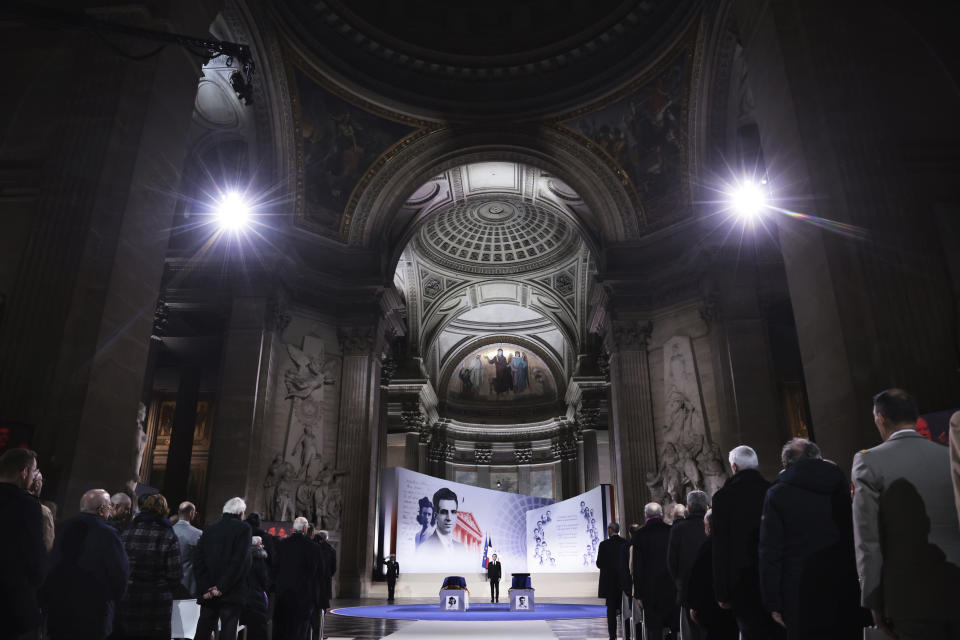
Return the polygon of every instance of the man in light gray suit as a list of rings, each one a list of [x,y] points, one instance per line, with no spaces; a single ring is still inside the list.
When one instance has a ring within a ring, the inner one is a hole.
[[[871,610],[876,625],[890,636],[906,640],[944,640],[960,638],[960,538],[955,512],[948,449],[942,445],[931,442],[915,431],[918,415],[916,401],[903,389],[889,389],[874,396],[874,421],[884,442],[878,446],[858,453],[853,462],[854,499],[853,509],[857,567],[860,576],[863,605]]]
[[[179,505],[178,513],[179,519],[173,526],[173,530],[178,539],[182,566],[181,589],[179,593],[174,594],[177,599],[196,598],[198,594],[194,570],[194,561],[197,545],[203,531],[191,525],[192,520],[196,515],[196,506],[189,502],[184,502]]]

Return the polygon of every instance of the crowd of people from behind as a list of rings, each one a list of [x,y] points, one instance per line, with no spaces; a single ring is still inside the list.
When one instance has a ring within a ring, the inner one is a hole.
[[[221,519],[201,531],[192,524],[198,512],[191,502],[182,502],[172,519],[165,496],[156,493],[140,497],[136,510],[130,496],[93,488],[82,495],[79,514],[55,525],[55,509],[38,501],[42,480],[34,451],[16,447],[0,456],[0,607],[0,640],[170,640],[174,600],[195,600],[201,607],[194,639],[209,640],[219,628],[217,638],[236,640],[240,624],[245,626],[247,640],[266,640],[271,619],[274,640],[306,640],[319,637],[321,616],[329,608],[337,557],[325,531],[315,531],[305,518],[296,518],[291,536],[279,539],[262,530],[260,516],[254,512],[245,518],[246,504],[239,496],[225,502]]]
[[[781,449],[782,470],[772,483],[760,474],[757,454],[751,447],[740,445],[728,453],[732,475],[711,498],[703,491],[691,491],[686,498],[686,515],[675,513],[673,525],[665,523],[661,504],[649,503],[644,508],[645,523],[631,525],[629,539],[620,536],[619,523],[608,523],[608,538],[600,544],[596,563],[600,570],[599,596],[606,600],[609,638],[618,636],[618,614],[622,614],[624,636],[652,640],[681,635],[684,640],[862,640],[865,626],[875,626],[886,636],[903,640],[958,640],[960,629],[960,411],[951,418],[950,450],[925,438],[915,430],[919,415],[915,400],[902,389],[888,389],[873,397],[873,418],[883,443],[854,456],[851,480],[809,440],[795,437]],[[628,618],[636,624],[632,637]]]

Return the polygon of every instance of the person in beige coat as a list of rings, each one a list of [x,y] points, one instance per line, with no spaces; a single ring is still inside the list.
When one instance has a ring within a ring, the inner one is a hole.
[[[949,437],[950,459],[951,472],[956,510],[958,519],[958,526],[960,526],[960,411],[956,411],[951,417],[949,424]]]
[[[871,610],[875,624],[890,636],[906,640],[944,640],[960,638],[960,530],[957,526],[948,452],[942,445],[929,441],[914,430],[918,417],[916,401],[902,389],[889,389],[874,396],[874,420],[884,443],[855,455],[853,463],[854,498],[853,512],[857,567],[861,582],[862,604]]]

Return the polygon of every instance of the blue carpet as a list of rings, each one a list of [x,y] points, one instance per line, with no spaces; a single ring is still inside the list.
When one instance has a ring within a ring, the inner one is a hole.
[[[478,621],[497,621],[602,618],[606,617],[606,608],[602,605],[565,604],[560,603],[544,604],[536,604],[533,612],[510,612],[508,603],[499,604],[487,603],[471,603],[470,609],[464,612],[450,612],[442,610],[439,603],[425,604],[363,606],[332,609],[331,613],[346,616],[387,619],[419,620]]]

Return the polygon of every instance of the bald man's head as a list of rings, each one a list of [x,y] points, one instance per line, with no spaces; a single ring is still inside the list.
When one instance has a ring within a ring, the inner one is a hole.
[[[109,493],[102,489],[92,489],[83,494],[80,504],[80,512],[96,515],[106,520],[112,511],[112,505]]]

